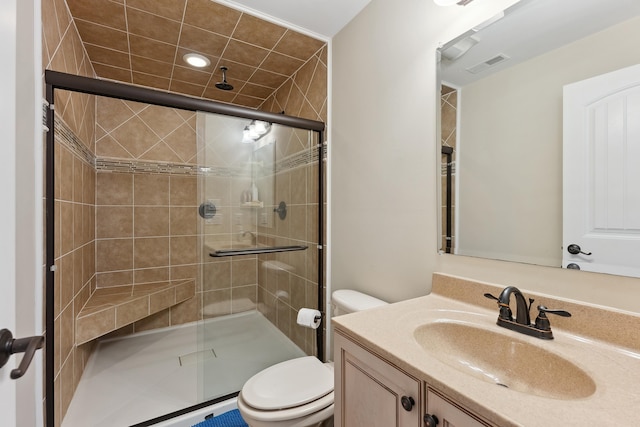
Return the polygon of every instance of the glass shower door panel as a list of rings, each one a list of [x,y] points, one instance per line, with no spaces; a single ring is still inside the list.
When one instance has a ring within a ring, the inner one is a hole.
[[[311,302],[314,309],[317,305],[317,294],[311,297],[318,272],[309,278],[309,268],[313,262],[307,259],[310,252],[317,253],[317,244],[303,251],[263,254],[238,254],[237,250],[262,250],[276,246],[305,245],[315,236],[308,229],[317,229],[317,215],[309,214],[315,207],[307,201],[313,181],[308,178],[314,168],[312,156],[313,136],[310,132],[279,125],[206,113],[198,113],[199,164],[201,175],[199,182],[199,201],[209,214],[200,219],[202,234],[202,319],[199,336],[199,388],[202,400],[209,400],[239,391],[246,380],[266,367],[291,358],[316,353],[308,333],[295,323],[297,310]],[[283,201],[287,208],[278,210]]]

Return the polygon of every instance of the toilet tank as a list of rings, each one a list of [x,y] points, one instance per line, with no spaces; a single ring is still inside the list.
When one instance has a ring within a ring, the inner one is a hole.
[[[342,289],[344,290],[338,290],[332,293],[332,299],[333,315],[336,316],[364,310],[389,304],[386,302],[366,294],[352,290]]]

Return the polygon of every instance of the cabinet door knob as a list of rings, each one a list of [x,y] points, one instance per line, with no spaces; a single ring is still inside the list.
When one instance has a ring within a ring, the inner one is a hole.
[[[408,396],[402,396],[401,401],[402,407],[407,411],[411,411],[414,405],[415,405],[415,401],[412,397]]]
[[[434,415],[429,414],[425,414],[424,419],[424,423],[425,427],[436,427],[439,423],[439,422],[438,418]]]

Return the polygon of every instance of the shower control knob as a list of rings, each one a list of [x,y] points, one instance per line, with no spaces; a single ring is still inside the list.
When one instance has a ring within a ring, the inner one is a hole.
[[[401,401],[402,406],[406,411],[410,411],[412,410],[414,405],[415,405],[415,401],[412,397],[408,396],[402,396]]]
[[[434,415],[429,414],[425,414],[424,418],[423,419],[425,427],[436,427],[439,423],[439,422],[438,418]]]

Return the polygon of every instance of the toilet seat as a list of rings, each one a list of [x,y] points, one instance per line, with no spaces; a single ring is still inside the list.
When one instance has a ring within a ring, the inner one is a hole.
[[[242,414],[259,421],[272,422],[291,420],[311,415],[315,413],[329,411],[328,415],[333,412],[334,395],[333,390],[334,384],[332,364],[324,364],[313,356],[307,356],[286,361],[272,366],[256,374],[245,383],[238,397],[238,406]]]
[[[273,422],[293,420],[321,412],[320,419],[324,419],[333,413],[334,399],[333,391],[318,400],[302,406],[279,410],[273,410],[267,411],[254,409],[244,401],[242,392],[238,395],[237,402],[238,408],[243,416],[245,415],[254,420],[265,422]],[[325,411],[327,415],[324,415]]]
[[[272,366],[260,372],[249,379],[242,388],[242,393],[244,401],[255,409],[266,410],[286,409],[303,405],[317,400],[333,391],[334,383],[332,370],[314,356],[307,356],[285,361]]]

